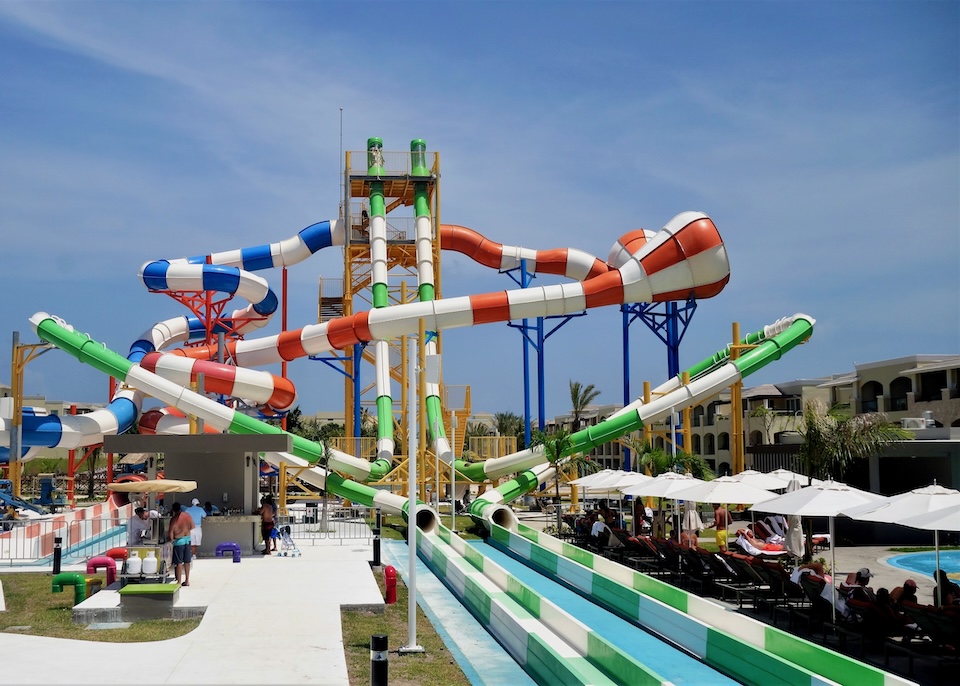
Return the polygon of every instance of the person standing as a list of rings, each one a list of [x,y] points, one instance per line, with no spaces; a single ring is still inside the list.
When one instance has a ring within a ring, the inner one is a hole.
[[[194,522],[189,514],[183,511],[179,503],[175,502],[171,509],[172,513],[168,533],[173,545],[172,562],[177,583],[181,583],[181,576],[183,579],[182,586],[189,586],[189,580],[192,560],[191,549],[191,531],[194,527]]]
[[[138,546],[143,544],[150,536],[152,525],[148,511],[141,507],[137,507],[127,526],[127,546]]]
[[[194,528],[190,531],[191,541],[191,549],[192,557],[197,557],[198,548],[202,541],[202,521],[207,515],[205,509],[200,506],[200,502],[197,498],[193,498],[191,506],[183,510],[190,515],[194,523]]]
[[[261,502],[261,506],[257,512],[261,518],[261,532],[264,542],[264,546],[263,555],[271,555],[271,538],[275,523],[275,513],[271,496],[264,496]]]
[[[705,528],[714,528],[716,532],[716,543],[720,552],[727,552],[728,527],[733,523],[732,517],[726,508],[719,503],[712,504],[714,510],[715,518],[714,522]]]

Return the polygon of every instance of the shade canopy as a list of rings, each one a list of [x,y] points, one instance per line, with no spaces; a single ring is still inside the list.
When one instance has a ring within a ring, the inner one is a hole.
[[[814,485],[821,483],[823,483],[821,480],[786,469],[780,468],[767,473],[768,475],[782,480],[786,484],[795,479],[799,481],[801,486]]]
[[[626,495],[668,498],[674,498],[673,492],[695,485],[706,483],[702,480],[694,477],[690,474],[681,474],[673,472],[666,472],[648,481],[624,488],[621,492]]]
[[[794,491],[788,492],[773,499],[753,505],[751,510],[787,515],[806,516],[824,516],[829,518],[830,550],[831,568],[836,576],[834,518],[845,509],[872,502],[879,502],[886,499],[882,496],[860,490],[843,483],[827,480],[814,485],[804,487]],[[831,583],[831,604],[832,620],[836,622],[836,589]]]
[[[790,481],[786,481],[777,476],[753,470],[745,470],[729,478],[763,489],[770,490],[785,489]]]
[[[908,518],[954,506],[960,507],[960,491],[934,484],[889,497],[883,501],[865,504],[843,510],[841,513],[855,520],[890,523],[901,523]]]
[[[107,489],[118,492],[133,493],[184,493],[193,491],[197,489],[197,482],[184,480],[161,479],[159,480],[127,481],[119,483],[113,483],[107,484]]]
[[[949,507],[905,518],[898,523],[909,527],[937,531],[960,531],[960,506],[955,505]]]
[[[612,487],[621,492],[626,488],[653,480],[653,477],[637,472],[628,472],[612,484]]]
[[[773,499],[779,496],[769,491],[737,480],[732,477],[725,476],[680,489],[670,494],[672,498],[680,500],[689,500],[702,503],[723,503],[754,504]]]
[[[628,472],[621,470],[605,469],[578,478],[570,481],[569,484],[581,487],[590,487],[595,485],[599,485],[604,481],[610,480],[616,477],[621,477]]]
[[[751,510],[787,515],[835,517],[843,511],[859,505],[885,501],[885,497],[855,488],[844,483],[829,480],[778,496],[773,499],[755,504]]]

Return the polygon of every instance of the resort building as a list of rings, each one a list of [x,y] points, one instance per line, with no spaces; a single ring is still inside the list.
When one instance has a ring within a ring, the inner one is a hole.
[[[914,433],[914,439],[895,444],[880,458],[869,459],[846,476],[851,483],[880,492],[899,492],[931,483],[934,478],[941,484],[960,489],[960,356],[914,355],[856,365],[852,373],[744,388],[741,393],[745,468],[766,471],[782,467],[798,470],[797,456],[804,403],[817,398],[829,406],[847,407],[856,413],[882,412]],[[690,451],[704,457],[719,476],[732,471],[730,390],[690,408]],[[620,408],[616,406],[590,406],[581,417],[581,426],[572,427],[572,415],[557,416],[553,424],[574,430],[599,422]],[[623,446],[615,442],[598,447],[590,454],[605,468],[623,468]],[[669,423],[665,421],[652,424],[654,446],[669,451]]]

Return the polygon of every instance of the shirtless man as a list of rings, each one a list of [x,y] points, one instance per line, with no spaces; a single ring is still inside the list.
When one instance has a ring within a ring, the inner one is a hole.
[[[194,522],[190,515],[183,511],[179,503],[175,502],[172,507],[172,514],[169,526],[168,535],[173,544],[172,561],[174,568],[176,581],[180,584],[183,575],[183,586],[189,586],[189,581],[192,557],[191,550],[191,531],[194,527]]]
[[[271,533],[275,524],[273,504],[271,496],[266,496],[261,500],[261,505],[257,513],[261,518],[261,532],[264,542],[265,547],[262,554],[267,555],[271,554]]]
[[[718,547],[721,552],[727,552],[727,528],[733,521],[731,516],[727,509],[719,503],[713,503],[715,518],[714,522],[704,528],[715,528],[716,532],[716,542]]]

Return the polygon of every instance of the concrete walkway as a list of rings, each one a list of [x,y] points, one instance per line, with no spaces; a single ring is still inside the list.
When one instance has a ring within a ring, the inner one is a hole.
[[[178,606],[207,606],[199,628],[183,636],[162,642],[134,643],[92,642],[0,633],[0,652],[4,657],[0,672],[0,684],[313,684],[349,686],[340,622],[341,607],[383,610],[383,599],[368,562],[373,557],[370,541],[317,540],[315,544],[299,542],[301,557],[263,556],[244,557],[238,565],[229,557],[195,560],[189,587],[181,588]]]

